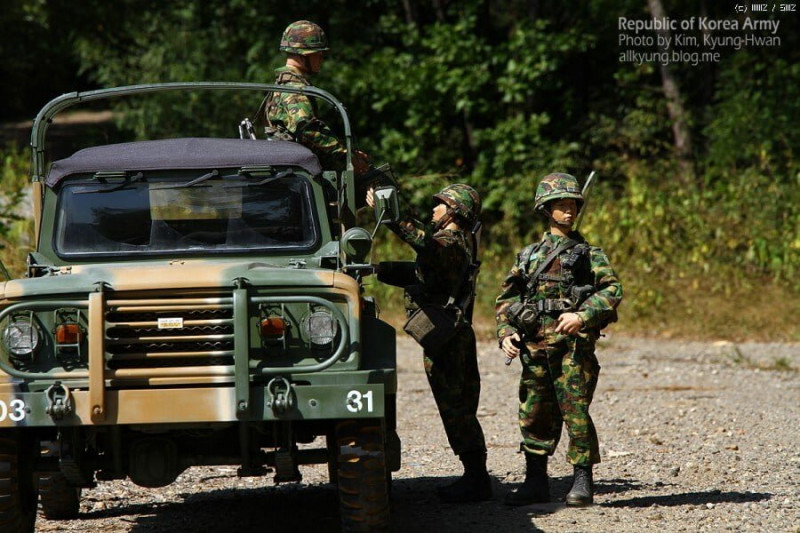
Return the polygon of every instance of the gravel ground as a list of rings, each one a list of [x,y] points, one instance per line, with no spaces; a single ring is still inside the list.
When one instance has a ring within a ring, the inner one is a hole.
[[[516,394],[518,366],[506,367],[494,342],[479,345],[483,388],[480,415],[489,448],[489,469],[494,478],[495,498],[489,502],[467,505],[439,504],[434,489],[460,473],[460,465],[449,449],[422,370],[420,350],[404,336],[399,341],[399,431],[403,444],[403,466],[393,481],[393,530],[483,532],[490,531],[733,531],[800,532],[800,344],[712,343],[649,340],[610,336],[602,341],[598,351],[602,372],[592,411],[601,441],[602,463],[595,468],[596,505],[583,509],[566,508],[561,501],[569,488],[571,469],[564,459],[566,435],[550,464],[553,503],[514,508],[503,505],[502,497],[522,480],[524,457],[517,452]],[[37,518],[37,531],[137,532],[142,531],[307,531],[338,531],[336,491],[327,483],[325,466],[303,467],[303,483],[275,486],[270,478],[237,478],[233,467],[191,469],[180,476],[176,483],[161,489],[144,489],[127,482],[107,482],[84,492],[79,519],[63,522]]]

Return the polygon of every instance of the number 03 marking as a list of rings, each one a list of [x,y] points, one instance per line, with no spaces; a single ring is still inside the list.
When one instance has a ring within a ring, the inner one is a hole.
[[[360,391],[352,390],[347,394],[346,407],[350,412],[356,413],[364,410],[366,403],[366,412],[373,412],[373,392],[369,391],[362,394]]]
[[[5,421],[7,418],[15,423],[21,421],[25,418],[26,412],[26,404],[20,399],[11,400],[8,404],[4,401],[0,400],[0,422]]]

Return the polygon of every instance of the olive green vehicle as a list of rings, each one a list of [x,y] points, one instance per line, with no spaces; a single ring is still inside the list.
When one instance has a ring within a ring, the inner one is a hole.
[[[363,295],[361,279],[373,271],[368,263],[371,233],[355,226],[356,185],[349,152],[345,171],[323,170],[312,152],[293,141],[207,138],[160,139],[87,148],[46,167],[45,133],[55,114],[81,102],[146,93],[183,90],[233,90],[301,92],[329,103],[341,114],[348,151],[352,152],[350,126],[344,107],[330,94],[312,87],[297,89],[270,85],[208,82],[133,86],[64,95],[49,102],[36,117],[32,133],[33,198],[37,237],[36,251],[30,254],[27,277],[0,282],[0,532],[33,532],[39,493],[45,517],[64,519],[77,516],[81,490],[107,480],[127,478],[144,487],[168,486],[188,466],[237,464],[240,477],[274,475],[274,482],[300,481],[302,464],[328,464],[331,481],[338,484],[343,530],[376,530],[389,525],[389,476],[400,467],[400,442],[396,433],[395,331],[377,317],[375,301]],[[377,211],[382,220],[396,219],[396,189],[382,188]]]

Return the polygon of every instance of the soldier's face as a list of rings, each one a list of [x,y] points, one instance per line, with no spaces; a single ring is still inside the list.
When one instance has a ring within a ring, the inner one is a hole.
[[[443,203],[439,202],[434,206],[432,214],[432,222],[438,222],[446,214],[447,210],[447,206]]]
[[[551,216],[554,221],[561,226],[571,227],[574,222],[578,212],[576,200],[572,199],[559,199],[551,202],[550,206]]]

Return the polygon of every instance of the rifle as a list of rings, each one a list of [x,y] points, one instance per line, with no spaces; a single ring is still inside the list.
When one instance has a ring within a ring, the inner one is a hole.
[[[595,171],[592,171],[588,177],[585,183],[581,193],[583,197],[584,201],[579,213],[574,227],[574,231],[578,231],[584,215],[588,202],[588,197],[592,187],[594,179]]]

